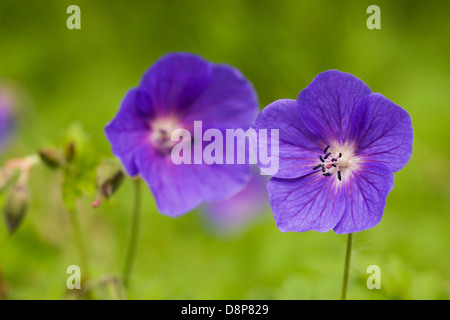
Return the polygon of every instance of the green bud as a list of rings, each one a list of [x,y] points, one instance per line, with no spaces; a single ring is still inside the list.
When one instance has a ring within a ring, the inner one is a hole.
[[[62,156],[60,152],[54,149],[42,149],[38,151],[38,153],[41,159],[45,164],[51,168],[58,168],[63,165],[63,161]]]
[[[15,185],[9,194],[6,200],[4,207],[4,214],[6,222],[7,227],[10,234],[14,232],[20,224],[24,217],[28,208],[29,202],[29,195],[28,188],[23,185]]]
[[[72,162],[75,157],[75,151],[76,153],[75,144],[73,141],[70,141],[70,142],[66,144],[65,149],[65,156],[66,160],[68,163]]]
[[[125,176],[125,174],[122,167],[117,161],[109,159],[104,159],[97,169],[97,182],[96,180],[97,187],[101,194],[93,204],[93,207],[98,207],[103,199],[108,198],[118,189],[122,182]]]

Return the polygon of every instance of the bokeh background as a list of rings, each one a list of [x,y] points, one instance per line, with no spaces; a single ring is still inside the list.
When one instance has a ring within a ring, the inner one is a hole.
[[[395,188],[389,195],[383,219],[377,227],[355,234],[348,295],[349,299],[448,299],[450,295],[450,135],[448,130],[450,117],[450,28],[448,20],[450,1],[287,1],[232,0],[222,1],[66,1],[0,0],[0,78],[19,87],[25,102],[19,112],[19,124],[13,139],[0,155],[0,162],[30,154],[57,138],[74,121],[80,122],[103,157],[112,157],[110,147],[103,133],[104,126],[115,114],[126,90],[137,85],[144,71],[160,56],[173,51],[186,51],[199,54],[211,61],[230,64],[239,68],[253,84],[258,94],[261,108],[278,98],[294,98],[320,72],[331,69],[349,72],[408,111],[411,115],[415,132],[414,151],[410,163],[396,175]],[[267,206],[258,219],[234,232],[218,233],[209,227],[199,209],[176,219],[158,214],[151,194],[146,188],[144,195],[141,241],[128,295],[132,299],[336,299],[340,297],[346,238],[333,232],[280,233]],[[31,206],[20,228],[10,238],[2,219],[0,233],[0,297],[8,299],[66,299],[66,266],[79,263],[69,219],[61,200],[61,175],[43,166],[35,166],[30,177]],[[114,196],[97,209],[91,209],[93,195],[84,195],[77,204],[88,252],[93,278],[121,274],[132,204],[132,182],[128,178]],[[366,289],[366,268],[377,264],[381,270],[381,290]],[[366,7],[376,3],[381,9],[381,30],[368,30]],[[68,30],[66,8],[75,3],[81,8],[81,30]]]

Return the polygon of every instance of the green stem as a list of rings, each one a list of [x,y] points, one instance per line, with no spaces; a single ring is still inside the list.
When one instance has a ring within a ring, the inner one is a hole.
[[[80,261],[80,268],[82,272],[84,280],[90,278],[90,272],[88,263],[87,254],[84,241],[82,234],[80,221],[78,215],[74,209],[69,211],[70,218],[75,240],[75,243],[77,248]]]
[[[347,239],[347,246],[345,260],[344,272],[342,290],[341,296],[341,300],[346,300],[349,274],[349,267],[351,254],[352,246],[352,238],[353,234],[349,232]]]
[[[139,231],[141,204],[141,194],[140,190],[141,178],[134,179],[134,204],[132,216],[128,246],[124,267],[123,272],[123,282],[126,289],[129,283],[130,276],[133,266],[136,254],[138,243],[139,235]]]

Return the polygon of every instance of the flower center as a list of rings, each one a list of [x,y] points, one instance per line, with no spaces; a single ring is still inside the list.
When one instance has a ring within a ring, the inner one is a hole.
[[[152,121],[151,126],[151,130],[150,139],[155,147],[161,152],[165,154],[171,151],[174,145],[178,143],[178,141],[172,141],[171,138],[172,134],[176,129],[181,128],[176,119],[172,118],[160,118]]]
[[[335,174],[338,180],[342,181],[343,177],[349,175],[352,169],[354,169],[357,164],[357,159],[353,156],[353,152],[352,148],[346,147],[337,147],[331,148],[330,146],[326,146],[323,152],[323,155],[319,155],[319,164],[312,168],[315,171],[321,168],[322,175],[326,177],[331,176]]]

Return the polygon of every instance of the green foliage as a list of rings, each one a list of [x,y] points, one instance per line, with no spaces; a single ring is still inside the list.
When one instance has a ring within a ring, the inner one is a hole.
[[[93,196],[95,189],[95,180],[96,168],[99,162],[96,150],[89,136],[84,130],[80,123],[74,123],[66,130],[62,136],[62,148],[65,152],[66,156],[66,163],[62,168],[63,172],[62,193],[62,197],[66,207],[70,211],[74,210],[76,200],[85,193]],[[69,157],[67,157],[68,153],[67,150],[69,150]]]
[[[91,139],[89,134],[85,131],[81,123],[76,122],[71,124],[68,128],[64,130],[59,139],[55,144],[58,147],[40,149],[38,153],[43,163],[51,169],[60,169],[63,175],[62,186],[62,199],[67,209],[72,212],[75,207],[76,200],[84,194],[93,195],[95,190],[96,168],[99,162],[99,156],[96,148]]]

